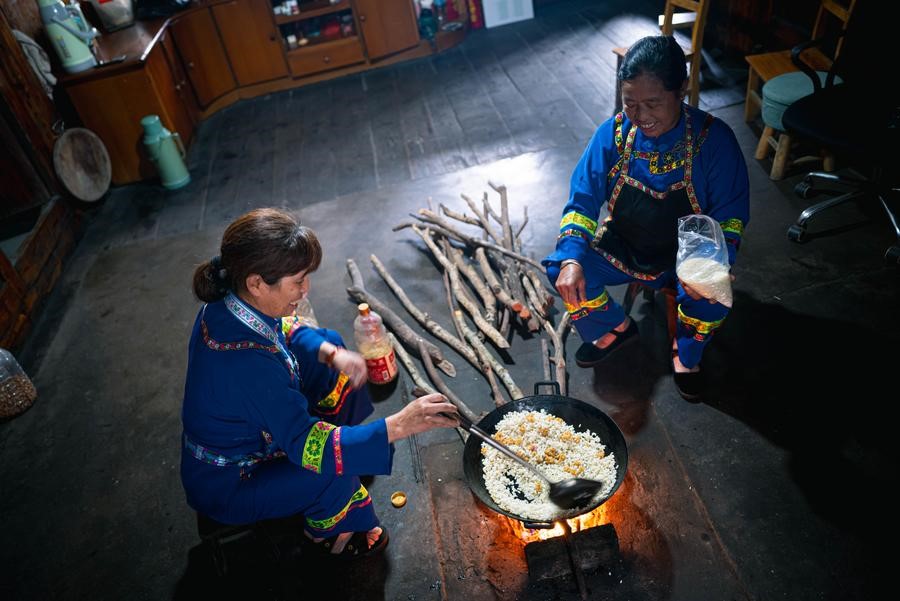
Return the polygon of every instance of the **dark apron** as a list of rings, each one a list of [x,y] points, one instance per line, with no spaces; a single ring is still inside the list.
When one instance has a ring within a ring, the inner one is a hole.
[[[695,151],[690,114],[685,110],[685,140],[684,178],[658,193],[628,174],[633,152],[633,144],[637,128],[634,124],[628,134],[621,163],[621,170],[608,203],[609,216],[598,229],[590,246],[621,270],[640,279],[654,279],[662,272],[674,269],[677,250],[677,235],[678,217],[701,212],[694,190],[692,180],[693,155]]]

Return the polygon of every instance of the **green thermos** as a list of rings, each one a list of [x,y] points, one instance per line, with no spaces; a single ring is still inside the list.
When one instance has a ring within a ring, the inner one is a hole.
[[[184,163],[185,149],[178,133],[172,133],[164,127],[157,115],[147,115],[140,120],[145,132],[143,140],[144,145],[150,158],[156,166],[163,186],[168,189],[177,189],[187,185],[190,181],[190,175]]]

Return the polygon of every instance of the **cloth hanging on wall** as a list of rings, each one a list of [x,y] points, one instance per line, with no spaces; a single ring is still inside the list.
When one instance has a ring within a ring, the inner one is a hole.
[[[52,101],[53,97],[53,87],[57,83],[57,79],[52,73],[50,60],[44,49],[31,38],[22,32],[14,29],[12,31],[21,48],[42,86],[45,92]]]

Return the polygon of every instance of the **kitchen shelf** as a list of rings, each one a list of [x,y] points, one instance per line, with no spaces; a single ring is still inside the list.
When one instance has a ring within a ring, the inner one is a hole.
[[[346,36],[348,37],[335,38],[313,42],[297,48],[287,50],[288,56],[302,54],[311,48],[323,48],[333,44],[350,45],[354,44],[359,44],[358,36]]]
[[[288,51],[287,55],[289,66],[294,77],[301,77],[315,73],[364,62],[365,58],[359,39],[355,36],[325,42],[315,43]]]
[[[353,43],[359,44],[359,39],[357,35],[351,36],[327,38],[307,38],[310,40],[307,44],[291,49],[286,46],[286,51],[289,56],[293,54],[303,54],[304,51],[313,48],[321,48],[333,44],[347,41],[352,39]]]
[[[285,15],[275,15],[275,24],[281,25],[320,16],[351,9],[349,0],[341,0],[340,2],[322,7],[304,10],[301,8],[299,14]]]

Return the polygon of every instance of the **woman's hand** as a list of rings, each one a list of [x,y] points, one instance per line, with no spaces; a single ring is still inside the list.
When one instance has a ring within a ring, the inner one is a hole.
[[[703,295],[696,291],[683,281],[679,280],[685,292],[689,296],[694,300],[701,300],[705,298]],[[706,299],[711,303],[715,303],[715,301],[711,299]]]
[[[456,427],[458,423],[455,417],[458,413],[456,407],[442,395],[438,393],[433,393],[414,399],[399,411],[385,418],[389,443],[412,435],[440,427]]]
[[[368,376],[367,366],[365,360],[360,354],[342,347],[337,347],[327,342],[328,347],[323,346],[320,350],[320,357],[323,353],[325,357],[323,361],[326,365],[347,375],[352,389],[358,389],[367,382]]]
[[[586,301],[585,296],[585,289],[586,285],[582,266],[577,263],[569,263],[561,268],[559,275],[555,283],[555,287],[566,304],[579,308]]]
[[[706,298],[683,281],[679,279],[679,281],[685,292],[694,300],[700,300]],[[705,299],[711,304],[715,304],[717,301],[714,299]],[[732,283],[735,279],[734,274],[729,274]]]

